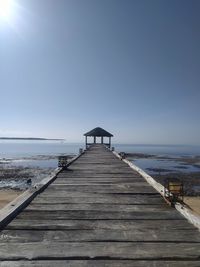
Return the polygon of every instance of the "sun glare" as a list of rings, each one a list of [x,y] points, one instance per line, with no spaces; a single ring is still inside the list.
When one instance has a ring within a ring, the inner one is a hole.
[[[7,21],[11,19],[11,17],[13,9],[13,0],[0,0],[0,18],[5,20]]]

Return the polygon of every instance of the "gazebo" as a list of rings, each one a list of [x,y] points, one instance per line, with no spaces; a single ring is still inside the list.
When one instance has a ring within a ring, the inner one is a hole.
[[[97,143],[97,137],[101,137],[101,144],[104,144],[110,148],[111,146],[111,137],[113,137],[113,135],[105,130],[99,127],[98,127],[84,134],[85,138],[86,149],[88,145],[95,144]],[[88,141],[88,137],[93,137],[93,143],[89,143]],[[104,143],[104,137],[105,137],[109,138],[109,142],[108,143]]]

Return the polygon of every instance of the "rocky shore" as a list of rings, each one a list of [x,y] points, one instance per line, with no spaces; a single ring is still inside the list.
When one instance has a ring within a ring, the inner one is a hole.
[[[13,200],[31,186],[38,182],[49,175],[51,175],[51,172],[54,171],[57,166],[58,157],[59,155],[37,155],[30,157],[23,157],[15,159],[8,158],[4,158],[0,159],[0,208],[4,207],[8,203]],[[70,159],[75,155],[69,155],[68,158]]]
[[[38,156],[27,157],[23,157],[15,159],[4,158],[0,160],[0,189],[7,189],[24,190],[35,183],[40,181],[45,177],[51,174],[52,171],[57,167],[58,157],[59,155],[36,155]],[[69,161],[74,155],[68,155]]]
[[[148,167],[143,169],[152,176],[155,180],[164,185],[165,179],[170,178],[178,178],[183,182],[184,186],[184,192],[186,196],[200,196],[200,156],[180,156],[174,157],[155,155],[150,154],[134,153],[125,153],[126,158],[133,162],[137,165],[138,160],[151,160],[152,165],[156,165],[156,167]],[[171,167],[169,166],[164,168],[158,166],[162,166],[162,162],[164,162],[167,161],[170,163]],[[192,168],[196,171],[188,171],[189,168]]]

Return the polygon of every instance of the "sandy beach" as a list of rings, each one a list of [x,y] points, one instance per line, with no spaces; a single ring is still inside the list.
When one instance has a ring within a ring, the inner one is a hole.
[[[46,169],[35,167],[14,166],[10,164],[11,160],[10,160],[8,164],[8,160],[4,159],[4,160],[5,161],[1,160],[0,169],[0,209],[1,209],[6,205],[13,200],[31,186],[32,185],[26,182],[30,179],[32,184],[39,181],[50,174],[55,169],[51,168],[46,168]]]
[[[52,160],[57,167],[57,161],[58,155],[37,155],[29,157],[21,157],[14,159],[4,158],[0,159],[0,210],[6,205],[13,200],[22,193],[35,183],[40,182],[44,178],[50,175],[56,169],[47,164],[52,164]],[[68,155],[68,158],[70,159],[75,155]],[[31,184],[28,183],[29,180],[31,180]],[[40,165],[42,161],[43,165]]]
[[[1,209],[6,205],[13,200],[18,196],[24,192],[19,190],[5,189],[1,189],[0,192],[0,209]]]
[[[186,196],[188,197],[184,197],[184,202],[195,212],[200,216],[200,196],[192,197]]]

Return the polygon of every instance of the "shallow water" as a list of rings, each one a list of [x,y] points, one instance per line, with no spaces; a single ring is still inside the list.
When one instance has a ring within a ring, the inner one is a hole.
[[[79,150],[84,145],[76,143],[72,144],[61,141],[30,141],[22,140],[18,141],[14,140],[0,140],[0,163],[6,165],[6,164],[19,167],[19,166],[24,167],[37,168],[37,167],[46,169],[51,168],[56,168],[58,164],[57,156],[62,155],[74,155],[78,154]]]
[[[30,158],[29,160],[28,158],[26,159],[14,160],[10,162],[10,164],[11,166],[24,167],[32,168],[37,167],[46,169],[47,168],[52,168],[54,169],[58,167],[58,160],[56,159],[42,159],[34,160]]]
[[[172,157],[176,156],[195,156],[200,155],[200,146],[184,145],[139,145],[125,144],[127,145],[119,144],[114,145],[114,146],[117,152],[121,152],[121,151],[129,153],[138,153],[151,154],[155,155]]]
[[[79,143],[68,143],[61,141],[28,141],[22,140],[24,141],[8,140],[0,140],[0,158],[12,158],[27,157],[31,157],[37,155],[47,155],[68,154],[77,154],[79,150],[80,147],[83,147],[83,144]]]
[[[14,140],[0,140],[0,163],[4,165],[8,164],[14,166],[21,166],[26,167],[37,168],[37,167],[46,169],[51,168],[57,168],[57,160],[56,156],[63,154],[67,155],[71,154],[72,155],[78,154],[80,148],[84,148],[84,143],[69,143],[61,141],[28,141],[22,140],[18,141]],[[134,163],[151,174],[160,172],[155,170],[149,170],[152,169],[163,169],[162,172],[166,173],[171,171],[184,172],[191,172],[200,171],[200,169],[196,167],[191,164],[184,164],[180,161],[174,160],[173,158],[189,157],[193,156],[200,155],[200,146],[193,146],[159,145],[150,145],[114,144],[115,149],[117,152],[136,153],[141,153],[154,155],[157,157],[168,157],[173,159],[160,159],[154,158],[142,159],[144,158],[134,160]]]
[[[114,145],[117,152],[122,151],[128,153],[140,153],[152,155],[156,156],[153,158],[144,158],[136,159],[130,158],[131,161],[139,167],[143,169],[148,173],[152,175],[161,173],[166,174],[172,172],[188,173],[191,172],[199,172],[200,168],[191,164],[182,163],[181,158],[186,157],[192,157],[200,155],[200,146],[178,145],[121,145]],[[166,157],[166,159],[159,159],[159,157]]]
[[[134,159],[136,160],[132,160],[132,162],[141,168],[145,170],[150,174],[160,174],[158,173],[166,174],[172,172],[182,172],[187,173],[192,172],[196,172],[200,171],[200,168],[194,166],[189,164],[185,164],[180,161],[179,163],[179,161],[164,159],[161,160],[157,159]]]
[[[0,180],[0,189],[3,188],[8,188],[17,189],[24,190],[28,188],[30,186],[28,186],[26,181],[22,180],[14,180],[10,179],[12,180]]]

